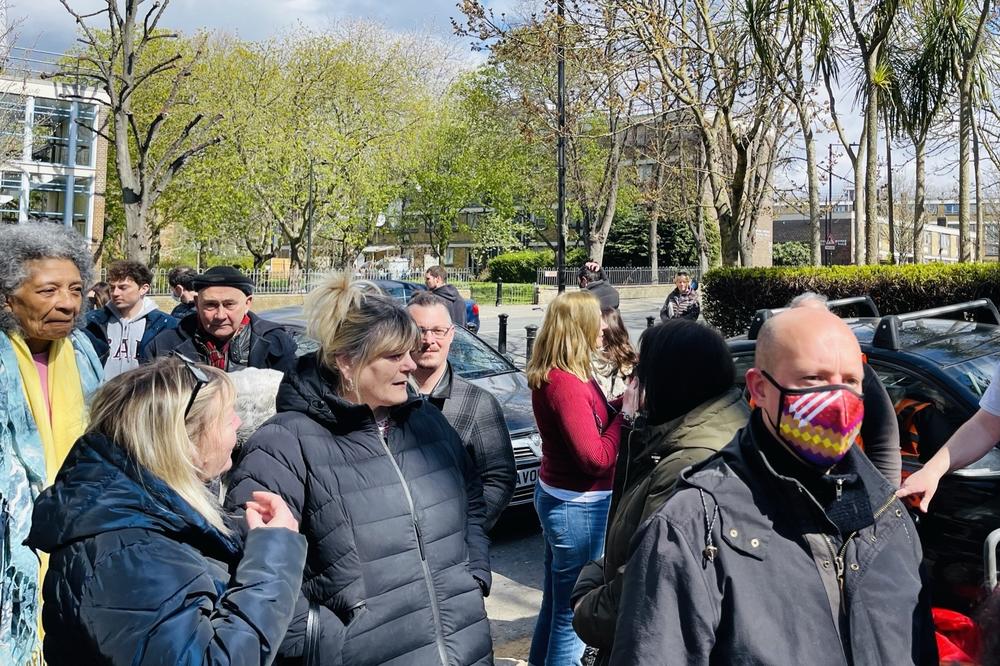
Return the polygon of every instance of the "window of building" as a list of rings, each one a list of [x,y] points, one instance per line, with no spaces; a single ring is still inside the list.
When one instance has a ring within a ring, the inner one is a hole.
[[[80,103],[78,107],[76,153],[75,162],[76,166],[93,167],[95,160],[95,152],[94,148],[96,136],[95,130],[97,121],[97,107],[93,105]]]
[[[32,175],[30,179],[28,206],[28,217],[34,219],[63,220],[65,207],[67,183],[67,176],[45,175]]]
[[[87,238],[88,232],[87,228],[90,210],[92,183],[92,178],[76,178],[74,182],[73,195],[72,226],[83,236]]]
[[[950,256],[951,252],[951,236],[942,234],[940,241],[941,249],[941,253],[946,256]]]
[[[947,226],[947,218],[943,217],[938,217],[937,220],[937,225],[940,226]]]
[[[931,250],[931,232],[923,232],[923,249],[925,253],[929,253]]]
[[[945,203],[944,206],[944,214],[958,214],[959,210],[959,203]]]
[[[21,194],[21,175],[17,172],[10,172],[6,171],[0,174],[0,221],[5,222],[17,222],[19,219],[19,214]]]
[[[37,162],[64,165],[70,165],[70,130],[72,102],[67,101],[36,98],[34,105],[34,112],[32,129],[33,143],[31,151],[31,160]]]
[[[0,95],[0,153],[5,157],[9,156],[18,158],[22,156],[24,137],[25,98],[13,95]]]

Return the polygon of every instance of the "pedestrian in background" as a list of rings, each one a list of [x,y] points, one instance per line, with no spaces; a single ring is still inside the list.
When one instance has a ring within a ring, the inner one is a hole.
[[[137,261],[117,261],[108,266],[107,277],[111,290],[111,300],[103,308],[88,312],[84,329],[104,363],[104,374],[108,379],[139,366],[141,357],[152,340],[162,332],[176,328],[177,320],[158,309],[155,302],[146,295],[150,292],[153,275],[149,268]]]
[[[506,508],[515,490],[517,471],[511,440],[502,408],[496,398],[484,389],[466,381],[454,371],[447,359],[456,332],[446,302],[430,292],[417,292],[407,305],[407,309],[417,325],[421,335],[420,348],[411,354],[416,365],[411,376],[416,391],[441,411],[456,431],[477,468],[483,487],[483,494],[487,509],[484,528],[490,530]]]
[[[92,279],[91,256],[85,240],[71,229],[58,224],[42,223],[0,224],[0,560],[0,664],[15,666],[37,663],[41,648],[38,635],[41,574],[48,557],[39,557],[24,544],[31,526],[32,502],[55,477],[73,443],[83,433],[86,421],[85,401],[102,381],[103,367],[88,337],[75,327],[81,313],[85,287]]]
[[[623,419],[618,408],[609,404],[592,375],[591,359],[600,346],[601,314],[598,300],[588,292],[561,293],[547,308],[527,370],[534,414],[542,442],[542,458],[534,500],[544,539],[544,575],[542,603],[532,639],[529,661],[533,666],[568,666],[579,663],[585,646],[573,630],[570,597],[582,566],[602,554],[614,469]]]
[[[465,300],[460,294],[455,286],[447,283],[447,270],[441,266],[433,266],[426,270],[425,279],[425,284],[432,293],[445,301],[453,324],[464,327],[467,322],[467,316]]]
[[[640,343],[640,355],[635,374],[640,402],[637,422],[622,444],[616,467],[615,482],[604,556],[584,566],[573,593],[574,627],[585,642],[599,650],[597,664],[608,663],[613,642],[624,570],[631,540],[639,525],[660,507],[672,491],[681,471],[713,455],[731,440],[738,430],[746,425],[750,412],[741,390],[735,386],[735,367],[725,341],[717,331],[688,320],[674,320],[643,331]]]
[[[193,285],[193,279],[197,276],[197,272],[194,268],[187,266],[177,266],[168,272],[167,277],[172,296],[178,303],[169,314],[179,320],[195,311],[195,303],[197,292]]]
[[[612,308],[618,309],[620,302],[620,294],[607,280],[604,271],[596,262],[588,261],[578,271],[578,284],[581,290],[585,290],[597,298],[601,309]]]
[[[629,335],[619,311],[614,308],[606,308],[602,310],[601,333],[601,345],[593,360],[593,374],[604,394],[610,401],[624,394],[637,361],[635,350],[631,343]]]
[[[679,271],[674,280],[675,288],[668,296],[660,312],[660,319],[664,322],[671,319],[680,318],[692,320],[697,320],[700,315],[700,297],[697,290],[693,288],[690,276],[686,271]]]
[[[234,390],[222,371],[173,359],[163,359],[110,380],[93,397],[88,431],[73,447],[55,482],[36,502],[29,545],[52,555],[44,586],[45,661],[52,666],[84,664],[132,665],[142,663],[185,664],[270,664],[289,626],[301,581],[307,545],[283,499],[270,493],[257,493],[245,508],[249,532],[243,545],[233,534],[207,484],[229,468],[239,420],[233,409]]]
[[[460,439],[440,411],[408,389],[421,334],[404,306],[366,282],[352,283],[348,275],[334,275],[310,293],[306,301],[307,334],[319,343],[317,352],[300,358],[296,367],[285,374],[276,399],[277,414],[246,442],[231,477],[226,505],[237,509],[259,489],[281,493],[302,525],[310,548],[302,587],[307,598],[333,612],[346,629],[341,653],[324,655],[324,662],[360,666],[393,663],[465,666],[493,664],[492,643],[484,603],[491,580],[482,488],[479,476]]]
[[[98,281],[92,285],[87,294],[87,299],[90,305],[90,309],[94,310],[103,308],[111,299],[111,289],[109,284],[104,281]]]

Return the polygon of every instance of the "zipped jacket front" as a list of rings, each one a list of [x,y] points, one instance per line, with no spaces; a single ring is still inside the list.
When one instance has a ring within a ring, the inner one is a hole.
[[[389,429],[383,437],[368,406],[348,403],[334,393],[335,379],[311,355],[300,359],[295,371],[286,374],[275,402],[279,413],[250,438],[232,472],[226,505],[237,508],[250,498],[252,491],[264,489],[281,494],[299,520],[309,545],[303,583],[305,596],[333,611],[346,626],[343,653],[337,657],[345,664],[438,664],[454,666],[492,663],[492,644],[482,596],[490,584],[488,541],[483,528],[485,509],[479,477],[458,436],[440,412],[417,397],[392,410]],[[327,655],[320,663],[333,663],[333,655]]]
[[[849,452],[863,482],[875,517],[874,524],[843,537],[809,493],[797,480],[777,474],[759,450],[751,422],[720,453],[683,473],[676,492],[640,529],[632,544],[624,582],[611,663],[635,666],[673,664],[809,664],[819,666],[917,664],[938,663],[930,606],[921,568],[921,548],[913,522],[891,487],[857,448]]]

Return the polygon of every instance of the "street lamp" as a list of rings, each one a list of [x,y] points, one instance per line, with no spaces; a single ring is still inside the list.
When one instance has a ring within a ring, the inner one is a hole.
[[[565,51],[564,38],[565,0],[558,0],[557,7],[558,33],[557,58],[558,116],[557,167],[557,209],[556,214],[557,232],[557,287],[558,293],[562,293],[566,290],[565,269],[566,240],[565,227],[565,194],[566,164],[565,147],[566,125],[565,102],[566,93],[565,72]]]

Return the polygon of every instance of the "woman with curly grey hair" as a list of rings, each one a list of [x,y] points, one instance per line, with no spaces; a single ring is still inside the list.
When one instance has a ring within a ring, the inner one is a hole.
[[[70,448],[85,429],[85,399],[103,380],[102,366],[87,336],[75,328],[86,289],[92,278],[92,261],[85,241],[73,229],[50,223],[0,225],[0,663],[17,665],[41,661],[38,631],[39,587],[47,559],[41,560],[23,544],[29,532],[34,498],[53,481]]]

